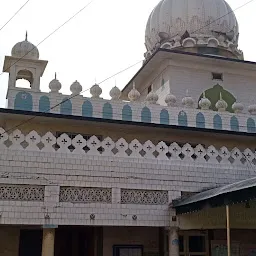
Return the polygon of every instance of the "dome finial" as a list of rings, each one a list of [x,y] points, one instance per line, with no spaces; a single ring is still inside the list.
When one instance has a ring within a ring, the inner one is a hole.
[[[187,88],[186,92],[186,96],[182,99],[182,103],[185,107],[189,108],[193,108],[194,104],[194,101],[192,97],[190,96],[189,95],[189,91]]]
[[[52,93],[59,93],[59,89],[60,90],[62,86],[61,84],[57,79],[56,73],[55,71],[55,75],[53,80],[49,83],[49,87]]]
[[[224,100],[223,99],[221,91],[220,94],[220,98],[217,102],[215,106],[219,112],[223,112],[226,111],[226,110],[228,106],[227,102]]]
[[[28,35],[27,30],[25,36],[25,41],[29,41],[27,39]]]
[[[222,93],[220,91],[220,100],[223,100]]]
[[[140,95],[139,91],[135,88],[135,83],[133,80],[133,89],[128,93],[128,97],[130,100],[130,101],[134,102],[132,101],[137,101],[139,99]]]
[[[199,107],[203,110],[209,110],[209,109],[211,106],[211,102],[207,97],[206,99],[206,94],[204,90],[203,95],[203,96],[199,102]]]

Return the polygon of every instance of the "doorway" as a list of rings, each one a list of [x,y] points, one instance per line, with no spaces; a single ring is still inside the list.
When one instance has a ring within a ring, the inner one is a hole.
[[[42,230],[31,229],[25,230],[21,229],[20,232],[19,251],[19,256],[41,256],[42,246],[42,237],[43,233]]]
[[[54,255],[57,256],[94,256],[94,229],[89,227],[59,227],[55,232],[55,251]]]
[[[187,232],[181,232],[179,236],[179,246],[180,256],[208,256],[209,254],[208,234],[206,232],[202,232],[198,231],[199,232],[193,232],[189,231]]]

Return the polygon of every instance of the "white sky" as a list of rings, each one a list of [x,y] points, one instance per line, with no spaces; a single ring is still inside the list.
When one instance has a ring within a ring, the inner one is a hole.
[[[60,30],[39,46],[40,58],[49,61],[47,68],[41,81],[41,91],[48,91],[48,84],[53,79],[55,71],[62,85],[61,91],[66,94],[70,94],[70,85],[77,79],[85,89],[90,88],[95,81],[99,82],[125,68],[143,59],[143,55],[145,51],[144,42],[144,33],[148,16],[159,0],[95,0],[91,5]],[[2,69],[5,54],[10,55],[13,45],[18,42],[24,40],[26,29],[28,33],[28,40],[36,45],[55,29],[86,4],[87,0],[30,0],[23,10],[0,32],[0,65]],[[246,60],[256,61],[255,41],[256,43],[255,22],[256,0],[235,12],[240,26],[240,39],[239,46],[244,52]],[[9,0],[3,2],[0,11],[0,27],[4,24],[26,0]],[[122,89],[139,68],[140,64],[116,77],[117,86]],[[4,107],[7,87],[8,74],[0,75],[0,107]],[[107,99],[109,91],[115,84],[115,78],[102,84],[103,96]],[[234,10],[250,0],[226,0]],[[88,92],[83,95],[90,95]]]

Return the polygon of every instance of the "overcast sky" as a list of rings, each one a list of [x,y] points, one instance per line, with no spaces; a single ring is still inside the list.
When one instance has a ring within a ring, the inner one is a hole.
[[[159,0],[95,0],[92,4],[60,30],[39,46],[40,58],[49,62],[41,82],[41,91],[48,91],[48,84],[54,77],[55,71],[62,85],[61,91],[66,94],[70,94],[70,85],[77,79],[85,89],[90,88],[95,80],[99,82],[121,70],[143,59],[143,55],[145,51],[144,40],[145,26],[150,13]],[[9,55],[14,44],[25,39],[25,31],[28,30],[28,40],[36,45],[55,29],[86,4],[87,0],[30,0],[23,10],[0,32],[0,64],[2,69],[5,54]],[[246,60],[256,61],[256,52],[255,47],[256,35],[254,26],[255,22],[256,0],[235,12],[240,26],[240,39],[239,46],[244,52]],[[9,19],[25,0],[9,0],[3,2],[0,11],[0,27]],[[116,81],[118,87],[122,89],[142,64],[135,67],[117,76]],[[5,74],[0,77],[0,107],[4,107],[7,87],[8,76]],[[115,85],[115,78],[101,85],[104,97],[108,97],[109,90]],[[250,0],[228,0],[228,2],[234,10]],[[90,95],[88,92],[83,95]]]

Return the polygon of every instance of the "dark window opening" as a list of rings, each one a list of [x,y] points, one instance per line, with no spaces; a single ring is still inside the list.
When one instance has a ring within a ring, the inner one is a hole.
[[[42,246],[42,239],[43,231],[41,230],[35,230],[31,229],[33,230],[20,230],[19,252],[19,256],[41,256]]]
[[[206,251],[205,241],[205,237],[203,236],[190,236],[189,239],[189,252],[193,252],[191,253],[197,252],[198,254],[198,252],[202,253]]]
[[[183,236],[179,236],[179,252],[182,253],[184,252],[184,237]]]
[[[114,245],[116,246],[113,246],[113,256],[143,256],[143,246],[139,245],[127,245],[121,246],[123,245],[118,246]]]
[[[219,80],[223,81],[223,74],[221,73],[212,73],[212,80]]]

